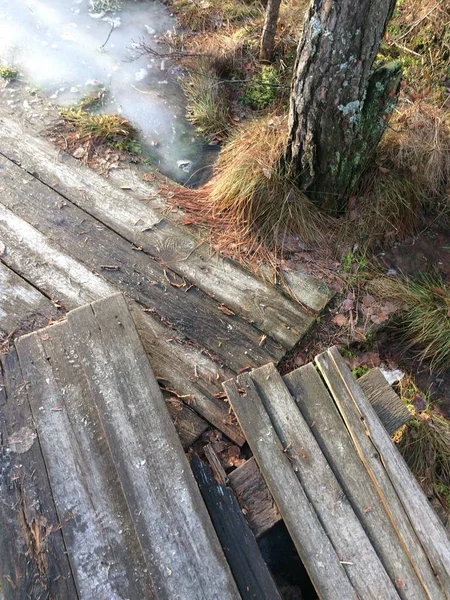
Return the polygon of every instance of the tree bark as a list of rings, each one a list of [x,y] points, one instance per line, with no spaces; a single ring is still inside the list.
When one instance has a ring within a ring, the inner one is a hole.
[[[388,116],[395,108],[401,75],[400,64],[391,63],[373,71],[373,66],[387,25],[395,7],[395,0],[312,0],[298,48],[291,95],[288,148],[286,154],[286,164],[289,175],[295,178],[308,195],[326,210],[335,214],[342,211],[363,170],[372,156],[386,126]]]
[[[268,0],[266,10],[264,26],[261,40],[260,51],[260,61],[271,62],[273,58],[274,47],[281,0]]]

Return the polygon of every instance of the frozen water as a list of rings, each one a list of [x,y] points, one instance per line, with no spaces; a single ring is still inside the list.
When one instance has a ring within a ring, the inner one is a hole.
[[[174,20],[162,4],[153,0],[122,0],[120,9],[115,12],[89,12],[89,0],[0,0],[0,58],[8,65],[19,69],[31,86],[39,88],[55,103],[65,106],[74,105],[83,97],[103,86],[109,91],[102,112],[122,114],[140,130],[142,144],[148,149],[161,171],[177,181],[184,182],[203,166],[205,159],[205,147],[185,118],[184,96],[176,80],[176,73],[159,59],[138,55],[137,44],[142,40],[157,49],[156,37],[174,28]]]

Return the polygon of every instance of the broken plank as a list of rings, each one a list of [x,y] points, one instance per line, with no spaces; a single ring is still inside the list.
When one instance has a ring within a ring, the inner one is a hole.
[[[258,366],[270,360],[278,360],[284,355],[284,349],[268,336],[262,346],[260,332],[237,315],[221,312],[221,305],[192,286],[188,293],[189,282],[175,280],[176,276],[143,253],[134,251],[132,244],[24,171],[9,160],[0,155],[0,166],[3,174],[0,182],[1,204],[27,223],[33,226],[92,271],[99,273],[101,277],[156,314],[166,322],[192,339],[202,348],[206,349],[236,371],[246,366]],[[12,247],[14,243],[10,237],[7,244]]]
[[[56,308],[48,298],[0,261],[0,329],[7,334],[24,333],[48,325],[50,320],[59,318],[64,314]]]
[[[369,371],[357,380],[358,384],[362,389],[388,433],[392,435],[411,419],[411,414],[406,406],[388,383],[386,379],[378,367]]]
[[[212,521],[239,590],[243,600],[282,600],[270,573],[264,561],[255,538],[250,529],[231,489],[224,484],[217,482],[209,468],[203,464],[198,456],[194,455],[191,460],[191,466]]]
[[[233,489],[250,526],[256,538],[260,537],[274,525],[281,520],[281,516],[259,470],[258,466],[254,457],[252,457],[228,475],[230,485]]]
[[[301,559],[320,598],[324,600],[335,600],[337,589],[341,600],[354,599],[358,597],[329,539],[308,500],[279,439],[254,385],[249,375],[239,376],[237,384],[234,380],[224,382],[223,387],[230,401],[269,489],[280,511]]]
[[[431,506],[422,489],[393,443],[361,389],[353,378],[338,350],[334,347],[316,358],[317,363],[344,420],[360,457],[373,480],[387,509],[393,511],[397,505],[402,506],[406,514],[405,518],[412,527],[441,584],[443,592],[450,598],[450,541],[442,523]],[[422,569],[422,560],[418,561],[418,557],[412,554],[416,544],[412,548],[405,542],[417,570]],[[393,520],[397,525],[401,536],[400,523],[397,514],[393,514]]]
[[[80,598],[155,598],[145,567],[142,553],[117,475],[112,457],[76,351],[73,345],[68,324],[64,322],[23,337],[16,342],[21,367],[28,382],[28,393],[57,509],[68,554],[73,570]]]
[[[0,547],[0,588],[3,600],[18,600],[52,598],[63,598],[69,600],[77,600],[78,596],[75,587],[70,564],[68,560],[51,489],[27,394],[28,383],[23,378],[16,352],[13,350],[0,358],[0,520],[1,524]]]
[[[117,288],[89,270],[81,263],[62,251],[58,244],[50,241],[45,236],[0,204],[0,239],[5,240],[6,251],[2,257],[12,269],[19,270],[26,280],[50,298],[56,299],[68,311],[92,301],[117,293]],[[211,358],[195,347],[181,335],[165,326],[149,314],[144,312],[136,302],[130,301],[133,314],[146,348],[157,367],[157,375],[165,379],[170,387],[183,396],[192,397],[194,404],[192,408],[241,446],[245,441],[238,427],[234,426],[225,403],[214,398],[214,394],[221,392],[220,381],[224,379],[229,372],[223,369]]]
[[[286,375],[283,379],[301,411],[319,445],[371,541],[393,582],[397,582],[398,593],[404,600],[429,598],[442,600],[443,596],[439,589],[438,583],[424,553],[419,554],[423,559],[422,570],[429,583],[427,587],[423,586],[411,563],[409,555],[397,535],[396,524],[391,522],[390,518],[365,467],[357,455],[349,434],[331,397],[314,365],[310,363]],[[411,528],[406,526],[405,531],[409,532],[410,537],[406,538],[409,543],[417,541]],[[420,553],[420,545],[416,548]]]
[[[142,202],[114,187],[109,182],[53,146],[49,142],[27,134],[22,127],[3,115],[0,131],[0,152],[57,191],[128,240],[148,253],[180,275],[187,278],[206,293],[253,322],[260,330],[283,344],[285,349],[291,349],[313,324],[314,318],[297,303],[269,284],[260,280],[235,263],[215,254],[209,246],[182,228],[165,218]]]
[[[192,410],[180,399],[173,397],[166,397],[165,400],[167,408],[184,449],[188,449],[208,428],[209,424],[196,413]]]
[[[390,599],[394,600],[400,598],[384,568],[334,474],[297,406],[274,365],[268,364],[253,371],[249,375],[256,386],[258,393],[304,491],[343,565],[349,579],[358,595],[366,600]]]
[[[123,296],[115,295],[68,313],[68,321],[78,358],[87,375],[89,386],[111,450],[119,477],[150,574],[161,600],[170,598],[211,599],[223,600],[240,598],[181,445]]]

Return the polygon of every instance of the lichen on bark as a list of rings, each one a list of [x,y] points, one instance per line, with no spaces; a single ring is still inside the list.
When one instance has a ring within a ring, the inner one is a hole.
[[[356,5],[349,0],[312,0],[299,44],[292,88],[289,126],[290,130],[285,160],[289,176],[294,177],[310,197],[330,212],[337,214],[343,209],[367,162],[373,154],[386,126],[386,117],[393,109],[398,92],[401,73],[399,64],[391,64],[374,69],[374,64],[382,37],[395,5],[395,0],[362,0]]]

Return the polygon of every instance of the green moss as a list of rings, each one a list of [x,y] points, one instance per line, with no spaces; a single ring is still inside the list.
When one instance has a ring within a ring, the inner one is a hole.
[[[19,74],[19,72],[17,69],[9,67],[4,67],[0,68],[0,77],[5,80],[11,81],[17,78]]]
[[[280,87],[280,78],[277,69],[271,65],[262,65],[256,72],[248,84],[243,99],[244,103],[255,110],[262,110],[268,107],[274,102],[278,95]]]

